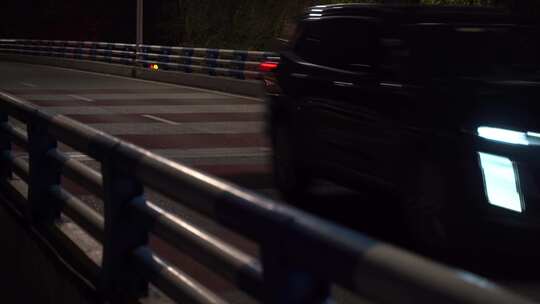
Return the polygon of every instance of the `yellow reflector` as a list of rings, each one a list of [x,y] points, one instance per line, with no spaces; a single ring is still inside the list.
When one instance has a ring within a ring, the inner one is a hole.
[[[152,64],[151,67],[151,69],[156,70],[160,69],[158,68],[160,67],[156,64]]]

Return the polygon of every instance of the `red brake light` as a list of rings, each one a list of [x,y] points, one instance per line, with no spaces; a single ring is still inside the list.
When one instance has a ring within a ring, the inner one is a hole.
[[[264,72],[265,73],[274,71],[278,67],[278,63],[276,62],[267,61],[265,62],[260,63],[259,68],[260,72]]]

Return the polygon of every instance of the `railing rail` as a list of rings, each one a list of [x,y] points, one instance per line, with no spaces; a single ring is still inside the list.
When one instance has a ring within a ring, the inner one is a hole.
[[[265,303],[327,303],[331,299],[330,286],[335,283],[371,300],[388,303],[533,303],[474,275],[443,266],[364,236],[271,200],[157,155],[60,115],[51,115],[14,96],[0,92],[0,134],[2,195],[11,194],[30,223],[45,235],[51,237],[55,220],[63,211],[103,245],[103,262],[93,283],[105,299],[134,299],[144,295],[149,281],[177,301],[195,303],[225,303],[227,302],[151,251],[148,245],[149,234],[156,235],[178,250],[190,255],[255,298]],[[148,201],[144,192],[145,185],[258,243],[261,249],[260,259],[244,252]],[[105,208],[103,217],[61,186],[62,173],[103,199]],[[93,158],[101,164],[101,173],[78,161],[70,158],[58,148],[58,143],[63,143]],[[28,148],[29,163],[13,156],[12,143]],[[11,127],[10,118],[18,120],[27,126],[27,132]],[[14,173],[27,183],[28,196],[13,179]]]
[[[241,79],[260,79],[258,68],[260,62],[277,55],[271,52],[198,48],[151,45],[141,45],[137,52],[135,44],[77,41],[39,40],[17,39],[0,39],[0,53],[16,54],[57,57],[104,62],[135,66],[143,68],[150,68],[152,64],[157,64],[161,70],[176,71],[191,73],[201,73],[210,75],[231,77]]]

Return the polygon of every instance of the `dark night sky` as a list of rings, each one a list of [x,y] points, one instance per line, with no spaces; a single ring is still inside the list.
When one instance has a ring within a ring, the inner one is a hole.
[[[67,0],[0,0],[0,38],[56,39],[61,40],[84,40],[135,43],[136,0],[99,0],[89,1]],[[214,25],[210,21],[219,24],[223,18],[215,18],[211,20],[210,16],[201,15],[201,18],[209,18],[209,23],[200,22],[191,25],[190,29],[199,31],[183,40],[184,36],[181,31],[174,27],[174,22],[180,14],[177,0],[145,0],[145,43],[174,45],[179,40],[183,43],[190,43],[194,41],[200,45],[205,45],[205,41],[199,41],[196,34],[212,36],[204,30]],[[497,0],[497,2],[504,3],[520,11],[540,16],[540,0]],[[257,40],[236,28],[229,28],[231,32],[240,32],[235,36],[248,36],[253,40]],[[220,45],[227,40],[221,35],[213,44]],[[192,7],[197,7],[197,2],[205,0],[194,0]],[[188,27],[180,22],[180,29]],[[251,12],[244,12],[250,17]],[[201,29],[196,27],[202,25]],[[283,0],[273,0],[278,2]]]
[[[136,0],[120,0],[108,1],[104,0],[84,1],[51,0],[39,1],[25,0],[11,1],[2,0],[0,6],[0,35],[4,37],[18,38],[77,40],[91,40],[125,42],[135,42],[135,30]],[[152,12],[150,10],[148,16],[151,21]],[[154,4],[160,1],[146,1]]]

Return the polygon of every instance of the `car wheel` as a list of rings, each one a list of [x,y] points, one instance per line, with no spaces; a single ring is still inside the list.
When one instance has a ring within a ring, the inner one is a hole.
[[[273,176],[276,187],[287,200],[297,200],[303,197],[309,183],[309,178],[307,174],[300,164],[298,152],[293,139],[290,135],[290,129],[283,125],[279,125],[275,128],[272,140],[273,144],[272,164],[273,168]]]

